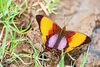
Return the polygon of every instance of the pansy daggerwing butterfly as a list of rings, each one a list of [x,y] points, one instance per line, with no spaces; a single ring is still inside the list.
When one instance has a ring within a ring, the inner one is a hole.
[[[47,50],[52,51],[53,49],[57,51],[62,51],[60,50],[64,49],[64,52],[68,52],[74,49],[74,48],[79,46],[90,42],[91,40],[87,35],[77,32],[72,31],[68,31],[67,29],[67,32],[65,26],[61,29],[59,26],[50,19],[42,15],[36,15],[36,19],[38,23],[40,31],[41,31],[43,42],[44,40],[45,47],[44,51],[49,51]]]

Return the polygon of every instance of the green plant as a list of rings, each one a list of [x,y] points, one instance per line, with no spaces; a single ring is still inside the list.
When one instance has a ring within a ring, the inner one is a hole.
[[[88,49],[86,53],[85,51],[82,59],[80,67],[84,67],[84,66],[86,62],[87,57],[89,50],[90,46],[89,44]]]
[[[57,14],[56,10],[55,12],[56,8],[55,7],[59,1],[60,0],[53,0],[55,1],[48,0],[44,0],[46,4],[46,7],[49,13],[51,14],[52,13]]]
[[[60,67],[64,67],[64,58],[66,53],[62,50],[61,55],[60,63]]]
[[[19,43],[19,42],[27,40],[28,39],[22,38],[22,34],[26,29],[27,31],[27,27],[25,30],[19,30],[16,25],[17,23],[18,22],[14,22],[14,18],[18,15],[21,15],[25,10],[27,8],[27,0],[24,0],[24,1],[21,5],[17,6],[14,5],[14,0],[0,0],[0,24],[4,24],[3,25],[5,29],[4,37],[0,48],[0,60],[2,63],[4,59],[7,61],[12,62],[16,60],[17,59],[19,59],[23,64],[27,64],[25,63],[24,62],[21,58],[23,57],[27,57],[31,58],[32,57],[28,54],[16,54],[15,51],[16,48]],[[4,56],[5,54],[9,54],[11,56],[9,58],[5,59]],[[26,7],[22,10],[20,10],[24,4],[25,6],[26,4]],[[9,47],[9,51],[7,48],[6,50],[7,44],[11,45]],[[0,64],[0,67],[3,66],[1,62]],[[18,36],[17,38],[17,34],[20,34],[19,38]]]

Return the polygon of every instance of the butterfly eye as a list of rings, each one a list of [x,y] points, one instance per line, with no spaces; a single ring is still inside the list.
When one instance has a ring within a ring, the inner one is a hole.
[[[55,44],[58,38],[58,34],[54,34],[56,35],[51,36],[48,43],[48,47],[53,48],[53,47]]]

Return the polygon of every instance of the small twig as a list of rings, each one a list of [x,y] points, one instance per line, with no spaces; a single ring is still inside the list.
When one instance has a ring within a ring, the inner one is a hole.
[[[67,55],[74,61],[76,60],[67,52]]]
[[[48,17],[49,15],[48,11],[47,11],[45,6],[44,6],[42,2],[39,2],[40,7],[41,7]]]
[[[6,28],[3,27],[1,32],[0,35],[0,42],[1,40],[0,45],[2,44],[2,40],[4,33],[4,29]]]

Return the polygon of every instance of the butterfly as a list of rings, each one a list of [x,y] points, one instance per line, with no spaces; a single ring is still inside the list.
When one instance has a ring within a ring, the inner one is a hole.
[[[59,28],[61,27],[59,26],[54,22],[50,19],[45,16],[41,15],[36,15],[36,19],[38,23],[39,27],[42,37],[43,41],[45,45],[45,47],[44,51],[50,51],[55,50],[57,52],[62,50],[63,48],[64,52],[68,52],[81,45],[89,43],[91,41],[90,37],[89,37],[86,35],[82,33],[78,32],[70,31],[71,30],[66,30],[66,29],[65,25],[63,28]]]

